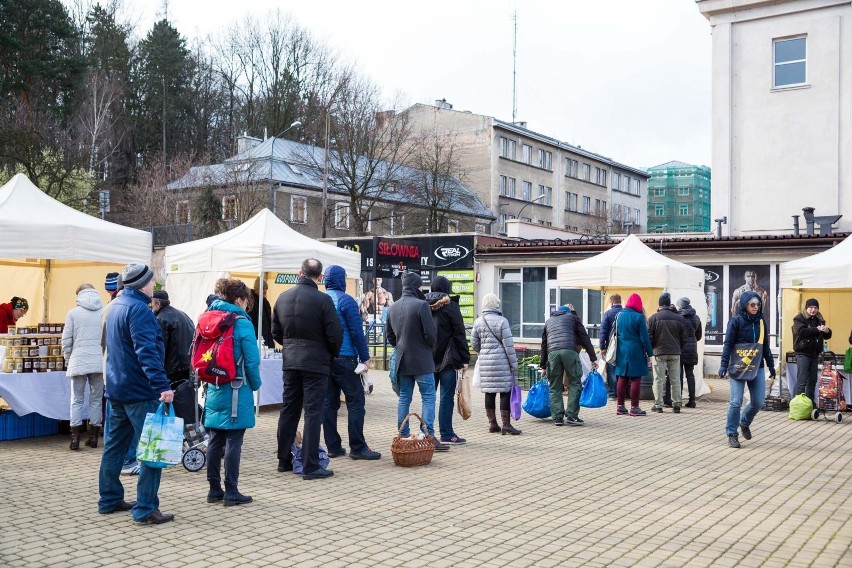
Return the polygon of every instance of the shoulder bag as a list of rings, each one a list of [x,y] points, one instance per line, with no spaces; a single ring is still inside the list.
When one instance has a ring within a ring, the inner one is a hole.
[[[730,357],[730,363],[728,369],[728,374],[729,378],[738,380],[749,381],[754,380],[757,375],[763,355],[764,322],[762,318],[759,321],[759,333],[757,343],[741,343],[735,344]]]

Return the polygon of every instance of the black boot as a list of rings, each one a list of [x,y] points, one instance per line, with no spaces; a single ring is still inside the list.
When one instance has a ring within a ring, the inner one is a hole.
[[[89,437],[85,444],[87,446],[93,448],[97,448],[98,444],[98,438],[99,426],[95,426],[89,425]]]
[[[496,433],[501,431],[501,429],[497,422],[496,417],[496,409],[490,408],[486,408],[486,414],[489,420],[489,433]]]
[[[79,450],[80,432],[80,426],[71,427],[71,440],[70,444],[69,449],[74,451]]]
[[[224,497],[224,492],[219,481],[209,481],[210,487],[207,498],[207,503],[215,503],[223,501]]]
[[[519,435],[523,432],[515,428],[511,425],[511,421],[510,410],[501,410],[501,416],[503,424],[501,429],[502,435],[510,434],[511,435]]]

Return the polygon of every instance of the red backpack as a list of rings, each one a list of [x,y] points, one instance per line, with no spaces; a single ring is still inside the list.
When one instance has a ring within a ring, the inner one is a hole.
[[[218,385],[229,383],[238,378],[237,369],[237,363],[234,357],[234,327],[236,320],[243,317],[231,312],[215,310],[211,310],[200,314],[191,352],[191,364],[200,381]]]

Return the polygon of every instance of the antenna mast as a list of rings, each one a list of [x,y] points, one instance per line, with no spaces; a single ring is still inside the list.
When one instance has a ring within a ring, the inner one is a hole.
[[[516,123],[517,105],[517,97],[516,76],[517,56],[516,58],[517,48],[517,10],[515,10],[512,17],[513,21],[513,91],[512,114],[512,123]]]

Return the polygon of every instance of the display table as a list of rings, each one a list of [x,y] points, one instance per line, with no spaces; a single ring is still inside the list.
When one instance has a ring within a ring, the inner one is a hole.
[[[259,391],[259,406],[275,404],[281,404],[283,401],[283,390],[282,359],[261,359],[260,371],[261,375],[262,385]]]
[[[8,402],[14,412],[20,416],[35,412],[45,417],[60,420],[70,420],[70,404],[71,382],[64,371],[33,373],[0,373],[0,396]],[[88,391],[83,406],[83,419],[88,418]]]

